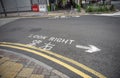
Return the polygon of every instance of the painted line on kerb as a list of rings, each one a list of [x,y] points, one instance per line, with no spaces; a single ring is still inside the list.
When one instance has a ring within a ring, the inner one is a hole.
[[[24,44],[16,43],[4,42],[0,42],[0,43],[4,44],[8,44],[20,46],[24,47],[38,50],[49,54],[61,59],[69,62],[79,67],[80,67],[85,70],[95,75],[100,78],[108,78],[106,77],[100,73],[90,68],[85,65],[74,60],[63,56],[52,52],[50,51],[43,50],[43,49],[32,46],[29,46]]]
[[[6,45],[8,44],[4,45],[6,44],[0,44],[0,46],[12,48],[21,50],[29,52],[43,57],[56,63],[66,68],[75,73],[84,78],[92,78],[92,77],[79,70],[74,67],[73,68],[70,64],[69,66],[68,64],[61,61],[57,59],[47,55],[33,50],[26,48],[16,46],[10,45]]]

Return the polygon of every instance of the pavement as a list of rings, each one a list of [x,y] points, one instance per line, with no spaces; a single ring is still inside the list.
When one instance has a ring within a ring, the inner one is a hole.
[[[7,17],[39,17],[37,18],[42,17],[48,17],[61,16],[74,16],[72,17],[77,16],[84,15],[88,14],[86,13],[85,12],[82,8],[81,12],[77,12],[74,8],[73,10],[61,10],[57,11],[45,12],[25,12],[13,13],[9,13],[8,12]],[[0,18],[1,17],[2,18],[3,17],[4,19],[4,14],[1,14]]]
[[[108,13],[95,14],[87,13],[82,9],[81,8],[81,12],[77,12],[73,10],[71,11],[63,11],[65,10],[60,11],[46,12],[25,12],[15,13],[11,13],[7,14],[7,17],[5,17],[9,19],[10,18],[14,19],[13,18],[15,19],[22,18],[59,18],[74,17],[79,17],[85,15],[91,15],[106,16],[118,16],[119,18],[120,14],[120,9],[116,9],[118,10],[116,12]],[[0,17],[2,17],[0,19],[4,19],[5,18],[3,14],[2,13]],[[7,19],[6,21],[8,21]],[[3,21],[2,23],[4,23]]]
[[[6,50],[2,49],[0,49],[0,78],[69,78],[68,76],[49,66],[35,59],[25,55],[11,51]]]
[[[66,16],[67,17],[78,17],[84,15],[96,15],[100,16],[98,15],[103,16],[118,16],[119,18],[120,14],[120,1],[118,0],[116,1],[111,1],[111,5],[112,4],[115,6],[116,10],[116,12],[106,13],[96,14],[86,13],[81,7],[81,12],[77,12],[77,10],[76,9],[70,10],[61,10],[57,11],[45,12],[24,12],[10,13],[7,14],[7,18],[12,17],[13,19],[13,17],[17,18],[16,17],[22,18],[26,17],[24,18],[28,17],[26,18],[31,17],[29,18],[33,17],[32,18],[36,17],[34,18],[48,17],[55,17],[56,19],[56,16],[62,17]],[[3,18],[4,18],[4,14],[0,14],[0,17]],[[83,5],[85,3],[83,0]]]
[[[79,17],[83,15],[96,15],[100,16],[98,15],[103,16],[118,16],[119,18],[120,14],[120,1],[119,0],[115,1],[111,1],[111,4],[115,6],[116,10],[115,12],[105,13],[96,14],[86,13],[84,9],[81,8],[81,12],[77,12],[77,10],[76,9],[70,10],[62,10],[47,12],[23,12],[9,13],[7,14],[7,18],[13,17],[11,18],[15,17],[13,18],[27,18],[25,17],[30,18],[28,17],[32,18],[30,17],[35,18],[39,18],[43,17],[41,18],[48,17],[56,17],[54,18],[58,17],[56,18],[60,17],[64,18],[65,17]],[[4,14],[0,14],[0,17],[3,18],[4,18]],[[85,3],[83,0],[83,5]]]
[[[0,21],[0,26],[4,25],[10,22],[12,22],[18,19],[21,19],[17,17],[15,18],[1,18]]]
[[[103,16],[109,16],[116,17],[120,17],[120,11],[114,13],[110,13],[98,14],[94,14],[92,15]]]

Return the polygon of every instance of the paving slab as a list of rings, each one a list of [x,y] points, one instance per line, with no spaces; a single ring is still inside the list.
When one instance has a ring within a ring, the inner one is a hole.
[[[34,59],[22,54],[16,53],[15,52],[2,49],[0,49],[0,78],[53,78],[51,77],[56,78],[62,78],[64,77],[60,77],[60,75],[65,75],[60,72],[51,67],[50,67],[39,61]],[[68,78],[67,76],[65,77],[64,78]],[[55,72],[56,71],[58,72]]]
[[[44,78],[44,75],[40,75],[32,74],[30,78]]]
[[[6,62],[1,65],[0,66],[0,74],[2,78],[14,78],[21,69],[22,69],[23,65],[22,64],[9,61]]]
[[[10,59],[6,57],[0,59],[0,64],[6,62],[4,61],[8,61]]]
[[[18,73],[18,77],[23,77],[28,78],[32,73],[33,69],[31,68],[23,68],[19,74]]]

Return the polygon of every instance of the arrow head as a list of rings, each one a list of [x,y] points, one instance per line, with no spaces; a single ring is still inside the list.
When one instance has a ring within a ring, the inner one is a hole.
[[[100,51],[102,50],[93,45],[89,45],[89,49],[85,51],[91,53],[99,51]]]
[[[102,50],[93,45],[85,46],[80,45],[76,45],[76,48],[86,49],[85,53],[86,52],[91,53],[99,51],[100,51]]]

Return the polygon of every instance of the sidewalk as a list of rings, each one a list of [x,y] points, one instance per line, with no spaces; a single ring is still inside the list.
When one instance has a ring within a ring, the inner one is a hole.
[[[0,49],[0,78],[70,78],[64,74],[62,74],[62,73],[47,65],[33,58],[29,57],[25,55],[10,51],[6,50]]]
[[[42,17],[48,17],[61,16],[75,16],[86,15],[87,13],[86,14],[82,8],[81,12],[77,12],[76,10],[62,10],[58,11],[44,12],[25,12],[13,13],[9,13],[8,12],[7,17],[39,17],[37,18]],[[0,17],[3,18],[4,18],[4,14],[1,14]]]
[[[1,18],[0,21],[0,27],[5,24],[10,23],[8,22],[12,22],[20,18],[15,17],[17,18]]]
[[[94,14],[92,15],[103,16],[112,16],[117,17],[115,16],[120,17],[120,11],[119,11],[114,13],[110,13],[98,14]]]
[[[62,18],[67,17],[79,17],[83,15],[94,15],[107,16],[120,16],[120,11],[115,12],[113,13],[109,13],[95,14],[87,13],[82,9],[81,8],[81,12],[76,12],[72,11],[68,12],[66,11],[57,12],[59,11],[54,12],[56,11],[52,12],[45,13],[39,12],[20,12],[19,14],[15,13],[11,13],[7,14],[7,18],[6,16],[7,19],[12,18],[16,19],[23,18],[45,18],[45,17],[49,18],[54,17],[52,18],[57,17],[62,17],[60,18],[64,17]],[[0,18],[1,16],[0,20],[6,17],[3,16],[5,15],[1,15]],[[2,23],[4,23],[3,21]]]
[[[26,17],[24,18],[28,17],[26,18],[31,17],[29,18],[34,17],[32,18],[36,17],[34,18],[47,17],[51,17],[62,16],[66,16],[75,17],[83,15],[102,15],[111,16],[120,15],[120,1],[118,0],[114,1],[111,1],[111,4],[113,4],[117,10],[117,12],[111,13],[106,13],[98,14],[94,14],[86,13],[84,9],[81,8],[81,12],[76,12],[78,11],[74,9],[72,10],[62,10],[47,12],[31,12],[33,11],[27,12],[21,12],[11,13],[7,13],[7,18],[10,17],[17,17],[22,18]],[[0,14],[0,18],[4,18],[4,14]],[[85,1],[82,1],[83,4],[85,4]]]

